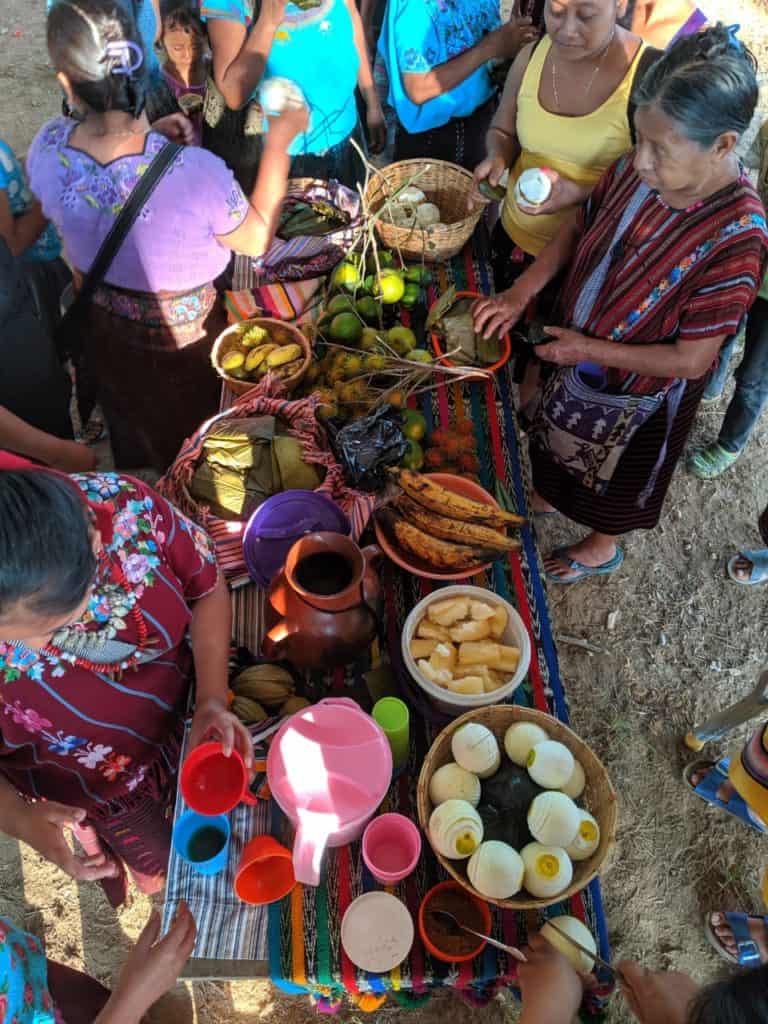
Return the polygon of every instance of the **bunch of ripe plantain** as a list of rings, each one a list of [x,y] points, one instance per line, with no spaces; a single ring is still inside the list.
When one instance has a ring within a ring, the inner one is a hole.
[[[229,709],[245,724],[259,723],[272,715],[290,715],[310,705],[308,700],[295,694],[294,680],[290,672],[278,665],[265,663],[249,667],[240,672],[230,684],[233,695]]]
[[[406,469],[397,470],[397,480],[402,492],[377,513],[377,520],[387,536],[401,549],[436,571],[460,572],[497,559],[506,553],[520,549],[520,539],[507,537],[508,527],[520,527],[526,520],[495,506],[488,505],[462,496],[435,482],[431,477]]]
[[[305,355],[302,346],[292,340],[282,343],[283,340],[264,326],[257,324],[250,326],[245,324],[239,334],[237,345],[230,348],[219,360],[220,369],[227,375],[236,379],[256,381],[271,371],[282,379],[290,378],[303,366]]]

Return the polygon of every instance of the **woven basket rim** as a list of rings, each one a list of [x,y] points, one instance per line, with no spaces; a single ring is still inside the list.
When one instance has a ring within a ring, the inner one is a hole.
[[[436,737],[423,762],[417,785],[417,808],[420,825],[429,843],[428,823],[432,808],[428,793],[429,783],[437,767],[451,760],[450,737],[461,726],[472,721],[480,721],[492,729],[500,740],[500,746],[503,753],[503,734],[514,721],[531,721],[542,726],[549,735],[568,746],[581,763],[587,779],[587,790],[601,789],[602,793],[599,810],[591,804],[585,806],[599,823],[601,835],[599,848],[588,860],[573,863],[573,880],[565,890],[550,898],[536,898],[524,893],[504,900],[487,897],[472,887],[466,875],[466,861],[448,859],[431,847],[436,858],[448,875],[474,896],[503,908],[513,910],[540,910],[567,899],[584,889],[601,871],[607,868],[610,855],[614,848],[618,823],[618,805],[615,791],[604,765],[592,748],[565,723],[545,712],[515,704],[502,704],[473,709],[449,723]],[[447,759],[444,748],[448,745]]]
[[[217,374],[233,392],[242,396],[258,385],[261,381],[248,381],[230,377],[219,365],[218,356],[223,346],[233,334],[240,332],[245,325],[249,327],[255,325],[278,326],[289,331],[297,343],[301,345],[304,352],[304,360],[301,367],[292,376],[280,382],[287,391],[295,387],[302,379],[311,363],[312,353],[312,345],[296,325],[273,317],[251,317],[227,326],[217,337],[211,349],[210,361]]]

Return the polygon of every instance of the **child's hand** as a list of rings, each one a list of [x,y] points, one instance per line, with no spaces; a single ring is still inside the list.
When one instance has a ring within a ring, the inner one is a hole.
[[[566,958],[538,934],[532,934],[525,952],[529,962],[518,964],[518,979],[521,991],[523,1013],[521,1021],[530,1021],[539,1024],[570,1024],[579,1008],[583,997],[584,981]]]
[[[133,1021],[139,1022],[154,1003],[175,984],[194,947],[196,935],[196,924],[186,904],[181,902],[174,921],[166,936],[160,939],[160,915],[154,910],[125,963],[117,983],[103,1014],[105,1024],[108,1020]],[[101,1015],[95,1024],[102,1024]]]
[[[309,111],[305,105],[288,107],[275,117],[270,117],[267,139],[281,146],[281,148],[287,149],[296,136],[306,131],[309,123]]]

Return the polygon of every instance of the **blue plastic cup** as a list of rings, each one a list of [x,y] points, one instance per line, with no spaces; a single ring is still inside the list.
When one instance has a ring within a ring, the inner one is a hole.
[[[228,858],[231,833],[229,821],[227,815],[206,816],[193,811],[185,811],[173,826],[172,839],[173,847],[178,855],[198,873],[204,875],[215,875],[225,868]],[[212,853],[207,855],[217,844],[216,832],[222,845]]]

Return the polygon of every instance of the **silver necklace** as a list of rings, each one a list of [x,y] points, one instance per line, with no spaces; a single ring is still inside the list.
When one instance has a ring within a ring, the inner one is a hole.
[[[615,25],[612,33],[601,53],[597,64],[594,69],[584,94],[585,99],[589,96],[591,89],[598,74],[601,68],[606,55],[615,37]],[[552,84],[555,103],[558,113],[560,110],[560,104],[557,85],[556,62],[553,58],[551,65]]]

